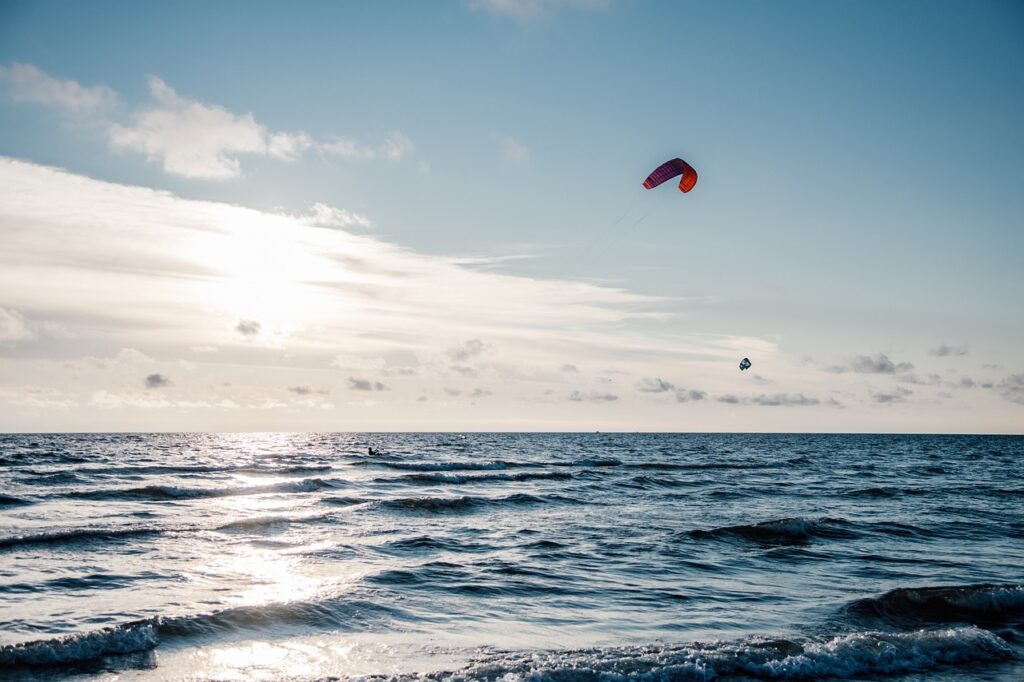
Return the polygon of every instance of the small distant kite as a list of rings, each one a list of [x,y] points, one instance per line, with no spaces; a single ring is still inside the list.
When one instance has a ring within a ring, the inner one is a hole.
[[[745,371],[751,367],[751,361],[747,358],[743,358],[739,365],[740,371]]]
[[[647,189],[651,189],[677,176],[681,176],[678,186],[683,193],[689,192],[696,184],[698,175],[694,168],[685,161],[679,158],[675,158],[664,163],[653,171],[644,182],[643,186]]]

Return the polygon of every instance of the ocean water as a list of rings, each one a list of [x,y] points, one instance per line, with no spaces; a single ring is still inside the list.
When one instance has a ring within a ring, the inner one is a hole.
[[[633,434],[94,434],[0,436],[0,679],[306,679],[374,677],[486,680],[734,680],[767,679],[1022,680],[1024,670],[1024,438],[976,436]]]

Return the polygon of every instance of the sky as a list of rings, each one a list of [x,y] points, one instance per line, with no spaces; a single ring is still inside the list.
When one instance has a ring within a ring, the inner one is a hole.
[[[431,2],[262,2],[90,3],[0,1],[0,431],[438,431],[784,431],[1024,433],[1024,266],[1024,6],[1017,2],[663,2],[636,0],[458,0]],[[678,155],[696,167],[700,181],[685,195],[669,183],[648,192],[640,184],[653,167]]]

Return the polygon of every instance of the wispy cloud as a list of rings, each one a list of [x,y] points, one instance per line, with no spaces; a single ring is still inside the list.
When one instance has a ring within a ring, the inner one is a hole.
[[[600,10],[605,9],[611,4],[611,0],[469,0],[467,4],[471,9],[488,12],[500,16],[507,16],[520,21],[529,21],[543,16],[548,13],[561,8],[567,8],[581,10]]]
[[[943,343],[929,350],[930,355],[942,357],[949,356],[964,356],[968,354],[968,348],[965,346],[956,346],[948,345]]]
[[[346,228],[357,227],[368,228],[372,226],[371,221],[365,216],[318,202],[312,206],[308,213],[293,216],[298,220],[306,225],[329,228]]]
[[[0,81],[6,82],[12,99],[19,102],[28,102],[57,107],[71,113],[92,113],[103,112],[115,106],[118,101],[117,93],[105,86],[83,86],[72,80],[62,80],[49,75],[32,65],[28,64],[15,63],[9,66],[0,66]]]
[[[675,388],[673,384],[660,378],[642,378],[637,385],[637,390],[641,392],[650,393],[662,393],[671,391]]]
[[[0,307],[0,342],[11,342],[29,338],[32,334],[24,317],[17,311]]]
[[[306,133],[273,132],[255,120],[252,114],[237,115],[218,105],[207,104],[180,96],[160,78],[151,75],[148,88],[155,104],[136,113],[130,125],[112,124],[109,129],[109,141],[114,148],[143,153],[151,160],[160,162],[166,172],[191,178],[222,180],[238,177],[241,173],[240,155],[263,155],[285,160],[291,159],[314,144]]]
[[[498,141],[500,148],[502,157],[509,161],[517,163],[525,163],[529,161],[531,157],[529,149],[523,144],[512,136],[499,134],[495,134],[494,137]]]
[[[780,393],[776,394],[759,394],[744,396],[738,396],[734,394],[727,394],[717,397],[718,402],[729,404],[737,404],[772,407],[800,407],[821,405],[822,401],[818,398],[800,393],[791,394],[787,393]]]
[[[349,380],[349,387],[351,390],[364,391],[381,391],[388,390],[388,387],[379,381],[372,381],[367,379],[351,377]]]
[[[906,362],[893,362],[884,352],[871,356],[863,355],[852,358],[847,364],[828,367],[828,371],[839,373],[851,372],[856,373],[881,374],[893,374],[897,372],[908,372],[914,368],[913,364]]]
[[[998,385],[1002,396],[1007,400],[1016,403],[1024,405],[1024,374],[1013,374],[1003,379]]]
[[[876,403],[887,404],[891,403],[904,402],[908,396],[913,394],[912,390],[902,387],[898,387],[892,392],[878,392],[872,393],[872,398]]]
[[[681,388],[676,390],[675,398],[677,402],[682,403],[698,401],[704,400],[707,394],[703,390],[689,389],[683,389]]]
[[[113,114],[120,98],[107,86],[86,87],[72,80],[58,79],[29,64],[0,65],[0,81],[6,82],[10,96],[14,101],[36,103],[53,107],[104,126],[110,147],[115,150],[140,153],[170,174],[193,179],[223,181],[241,177],[244,157],[261,157],[291,162],[310,149],[325,155],[347,158],[400,160],[415,153],[415,143],[401,131],[388,132],[376,145],[368,145],[344,136],[320,141],[302,131],[276,131],[257,121],[252,113],[239,114],[223,106],[183,96],[158,76],[148,77],[149,103],[131,113],[127,120]],[[352,214],[350,225],[365,219]]]

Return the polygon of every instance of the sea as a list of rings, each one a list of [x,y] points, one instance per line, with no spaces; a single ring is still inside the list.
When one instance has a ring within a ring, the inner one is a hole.
[[[0,434],[0,678],[15,680],[553,680],[991,680],[1024,681],[1024,436],[556,433]]]

